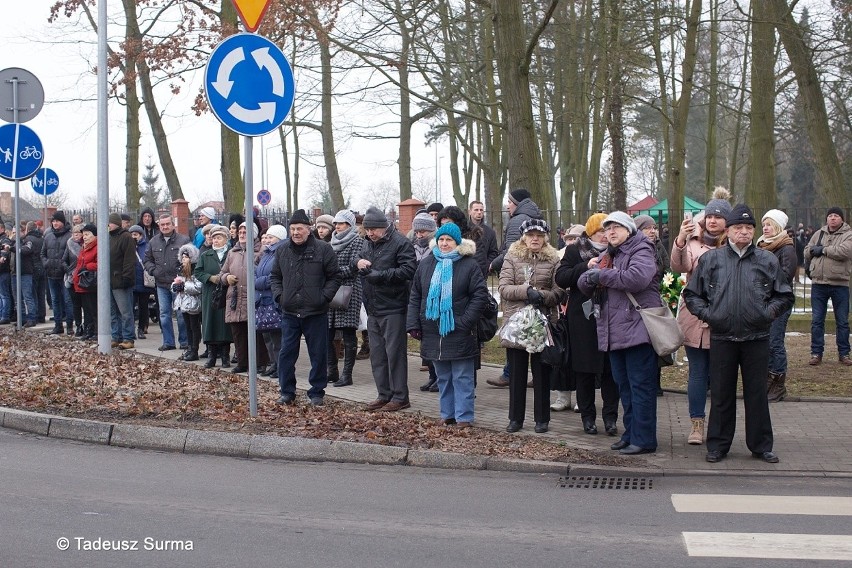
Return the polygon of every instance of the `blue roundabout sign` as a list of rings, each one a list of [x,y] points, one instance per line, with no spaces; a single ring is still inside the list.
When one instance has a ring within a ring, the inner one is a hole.
[[[261,136],[275,130],[284,122],[293,104],[295,83],[291,67],[283,52],[269,39],[255,34],[243,33],[229,37],[217,46],[211,54],[205,69],[205,92],[211,110],[223,125],[237,133],[246,136]]]

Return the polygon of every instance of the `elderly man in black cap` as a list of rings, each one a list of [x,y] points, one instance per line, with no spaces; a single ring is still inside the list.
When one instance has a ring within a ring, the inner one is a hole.
[[[329,304],[340,286],[340,273],[336,254],[330,244],[314,236],[311,232],[311,223],[304,210],[299,209],[291,216],[289,229],[290,239],[277,248],[269,279],[273,298],[282,311],[281,340],[277,364],[280,393],[279,404],[292,404],[295,399],[296,382],[295,367],[299,354],[301,337],[304,335],[311,365],[307,395],[312,405],[323,406],[325,390],[327,385],[328,315]]]
[[[793,292],[774,254],[756,247],[753,242],[756,223],[752,212],[746,205],[737,204],[726,219],[727,244],[708,251],[700,257],[697,267],[683,293],[686,304],[690,312],[709,325],[711,337],[710,348],[710,374],[711,406],[706,443],[706,461],[714,463],[725,458],[731,447],[736,425],[737,386],[738,370],[742,373],[743,397],[746,418],[746,444],[754,457],[769,463],[776,463],[780,460],[773,450],[773,434],[766,393],[769,358],[769,332],[772,321],[791,307],[794,301]]]
[[[73,335],[73,306],[70,291],[65,285],[65,268],[62,261],[71,232],[63,211],[59,210],[52,215],[51,224],[51,229],[45,233],[41,255],[49,291],[54,319],[54,329],[48,334],[64,334],[63,321],[65,321],[68,335]]]
[[[377,399],[366,406],[367,410],[397,411],[409,407],[406,318],[411,281],[416,269],[415,251],[412,243],[390,223],[384,213],[376,207],[369,207],[365,214],[363,224],[367,240],[359,258],[352,265],[353,270],[357,270],[363,279],[363,299],[368,318],[367,324],[370,346],[370,359],[378,394]]]
[[[833,207],[827,210],[826,224],[813,234],[804,252],[804,265],[812,282],[811,295],[812,316],[811,333],[811,356],[809,364],[815,366],[822,364],[824,345],[824,327],[828,300],[831,300],[836,322],[836,343],[838,350],[839,362],[844,365],[851,366],[848,317],[849,311],[849,282],[852,271],[852,230],[845,220],[843,209],[837,207]]]

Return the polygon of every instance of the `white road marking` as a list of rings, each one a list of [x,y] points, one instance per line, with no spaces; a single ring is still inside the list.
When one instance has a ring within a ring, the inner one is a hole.
[[[791,559],[852,561],[852,535],[821,535],[765,533],[690,532],[682,533],[689,556],[716,557]]]
[[[676,511],[683,513],[730,513],[753,514],[803,515],[846,516],[852,516],[852,497],[802,496],[758,495],[725,495],[673,494],[670,499]]]

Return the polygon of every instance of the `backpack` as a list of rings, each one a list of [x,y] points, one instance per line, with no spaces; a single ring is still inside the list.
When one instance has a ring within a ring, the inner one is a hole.
[[[477,323],[476,329],[478,341],[482,343],[489,341],[494,337],[497,331],[498,327],[497,315],[499,310],[499,305],[489,291],[486,306],[481,317]]]

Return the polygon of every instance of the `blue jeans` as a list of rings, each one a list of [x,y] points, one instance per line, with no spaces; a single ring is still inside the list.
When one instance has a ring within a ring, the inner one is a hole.
[[[440,414],[442,419],[454,419],[458,422],[472,422],[474,418],[474,358],[446,361],[433,361],[439,389]]]
[[[26,312],[19,307],[18,312],[21,316],[21,320],[25,322],[30,321],[35,322],[37,319],[37,310],[35,294],[35,290],[33,284],[33,274],[20,274],[22,301]],[[17,276],[13,275],[11,279],[12,285],[12,295],[17,296]]]
[[[123,289],[111,289],[111,333],[113,341],[134,341],[135,337],[133,307],[133,288],[127,288]]]
[[[10,320],[13,303],[11,283],[11,275],[8,271],[4,273],[0,273],[0,319],[5,320]]]
[[[710,370],[710,350],[685,346],[685,350],[689,365],[687,391],[690,418],[705,418],[705,413]]]
[[[172,324],[172,308],[174,299],[174,295],[169,288],[158,286],[156,288],[159,307],[159,320],[163,338],[163,345],[174,347],[176,346],[175,342],[174,331]],[[177,317],[178,337],[179,344],[181,348],[186,348],[188,343],[185,323],[182,317]]]
[[[836,342],[839,356],[850,355],[849,328],[848,322],[849,308],[849,286],[836,286],[821,284],[813,284],[811,292],[812,319],[811,332],[811,355],[822,355],[824,351],[824,327],[828,300],[831,299],[836,323]]]
[[[296,385],[295,366],[299,356],[301,335],[304,335],[311,366],[309,377],[310,388],[307,392],[308,398],[323,398],[327,384],[328,317],[326,313],[300,318],[286,314],[282,315],[282,328],[281,345],[278,357],[278,371],[280,394],[284,396],[295,396]]]
[[[770,373],[777,374],[786,374],[787,370],[787,357],[785,345],[785,339],[787,323],[792,313],[792,307],[778,316],[772,323],[770,327],[769,344],[769,364],[768,369]]]
[[[65,287],[64,278],[48,278],[48,286],[50,294],[55,326],[61,326],[63,321],[69,326],[73,326],[73,306],[69,289]]]
[[[624,432],[621,439],[630,444],[646,449],[655,450],[657,446],[656,428],[657,422],[656,372],[658,367],[658,358],[650,344],[645,343],[632,347],[610,351],[609,354],[613,377],[618,387],[624,413],[623,418]]]

